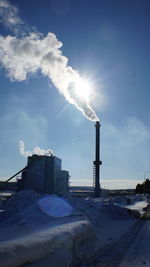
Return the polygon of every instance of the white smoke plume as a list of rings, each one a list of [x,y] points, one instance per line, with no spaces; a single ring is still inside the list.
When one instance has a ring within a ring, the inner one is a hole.
[[[34,155],[44,156],[44,155],[48,156],[52,156],[54,154],[52,150],[51,149],[45,150],[42,149],[38,147],[35,147],[31,153],[31,151],[27,151],[25,150],[25,146],[23,141],[19,141],[19,151],[22,156],[26,157]]]
[[[68,101],[73,104],[82,112],[84,116],[90,120],[95,121],[99,120],[93,109],[91,107],[87,98],[79,96],[78,97],[75,85],[77,81],[81,79],[81,78],[78,72],[68,65],[68,58],[63,55],[61,50],[62,44],[56,37],[54,33],[49,32],[45,37],[41,34],[33,32],[25,36],[19,37],[9,35],[5,37],[0,36],[0,61],[1,67],[5,68],[8,76],[12,80],[17,81],[21,81],[26,80],[29,74],[32,74],[39,70],[40,70],[43,75],[48,76],[53,84],[66,99]],[[0,3],[9,3],[8,1],[0,0]]]
[[[9,3],[9,1],[5,0],[0,0],[0,22],[1,22],[8,28],[12,30],[17,26],[17,27],[22,24],[23,24],[23,22],[21,18],[20,18],[18,14],[18,10],[17,7]]]

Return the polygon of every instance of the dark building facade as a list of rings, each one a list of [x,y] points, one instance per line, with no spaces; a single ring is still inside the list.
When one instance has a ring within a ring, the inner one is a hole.
[[[20,180],[18,180],[18,190],[20,190],[31,189],[38,192],[43,193],[54,194],[52,193],[61,194],[59,195],[64,194],[68,192],[69,175],[70,174],[66,171],[61,170],[61,159],[57,158],[57,157],[52,155],[50,156],[42,156],[35,155],[28,157],[27,169],[22,172],[22,176]]]

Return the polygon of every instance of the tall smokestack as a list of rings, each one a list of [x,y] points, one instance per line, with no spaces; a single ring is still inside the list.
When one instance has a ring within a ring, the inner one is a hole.
[[[102,163],[102,161],[100,161],[100,125],[99,121],[96,121],[95,128],[96,126],[96,139],[95,156],[95,161],[93,162],[94,164],[94,175],[93,173],[94,177],[94,195],[95,197],[99,197],[100,195],[100,166]]]

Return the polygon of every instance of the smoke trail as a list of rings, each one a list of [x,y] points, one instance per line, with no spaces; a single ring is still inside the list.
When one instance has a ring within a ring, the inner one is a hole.
[[[5,27],[17,33],[17,31],[21,25],[22,27],[23,25],[24,24],[22,20],[19,16],[18,14],[18,10],[16,6],[9,3],[9,1],[5,0],[0,0],[0,22],[2,22]]]
[[[30,151],[25,151],[25,146],[23,141],[19,141],[19,151],[22,156],[26,157],[34,155],[39,155],[44,156],[42,155],[51,156],[53,155],[53,151],[51,149],[45,150],[42,149],[38,147],[35,147],[32,152]]]
[[[81,79],[79,73],[70,66],[68,66],[68,58],[63,55],[61,50],[62,44],[56,37],[54,33],[49,32],[45,38],[42,34],[34,32],[22,37],[13,36],[9,35],[5,37],[0,36],[0,62],[2,67],[6,69],[7,74],[10,79],[16,81],[21,81],[26,80],[29,74],[34,73],[39,70],[40,70],[43,75],[48,76],[53,84],[66,99],[68,101],[76,106],[76,108],[80,110],[84,116],[90,120],[94,121],[99,120],[97,116],[92,108],[89,103],[89,100],[83,97],[79,97],[77,94],[75,85],[78,80]],[[0,0],[0,4],[4,2],[8,4],[9,2],[4,0]],[[17,20],[13,19],[17,25]],[[11,6],[9,3],[9,8]],[[17,17],[20,24],[18,16]]]
[[[32,152],[28,151],[25,151],[25,146],[23,141],[19,141],[19,151],[22,156],[27,157],[32,155]]]

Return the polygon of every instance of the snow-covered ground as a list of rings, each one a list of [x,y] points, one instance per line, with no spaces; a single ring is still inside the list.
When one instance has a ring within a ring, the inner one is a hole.
[[[144,208],[146,208],[148,203],[146,202],[148,201],[144,200],[142,201],[138,201],[133,204],[129,205],[121,205],[124,207],[131,210],[136,210],[140,212],[140,214],[144,214],[145,210],[144,212]]]
[[[147,199],[145,196],[119,197],[101,198],[97,199],[87,198],[86,199],[69,197],[62,198],[51,195],[42,195],[30,190],[19,192],[6,201],[1,205],[0,220],[0,266],[34,266],[38,267],[49,266],[55,267],[80,266],[119,266],[123,257],[121,257],[135,238],[138,232],[142,228],[143,222],[139,218],[143,212],[143,207],[147,206]]]
[[[142,229],[136,237],[134,241],[129,249],[126,254],[119,267],[124,267],[128,266],[133,267],[138,266],[136,267],[144,266],[142,265],[150,266],[150,255],[149,251],[150,237],[150,225],[149,221],[146,221],[143,225]]]

